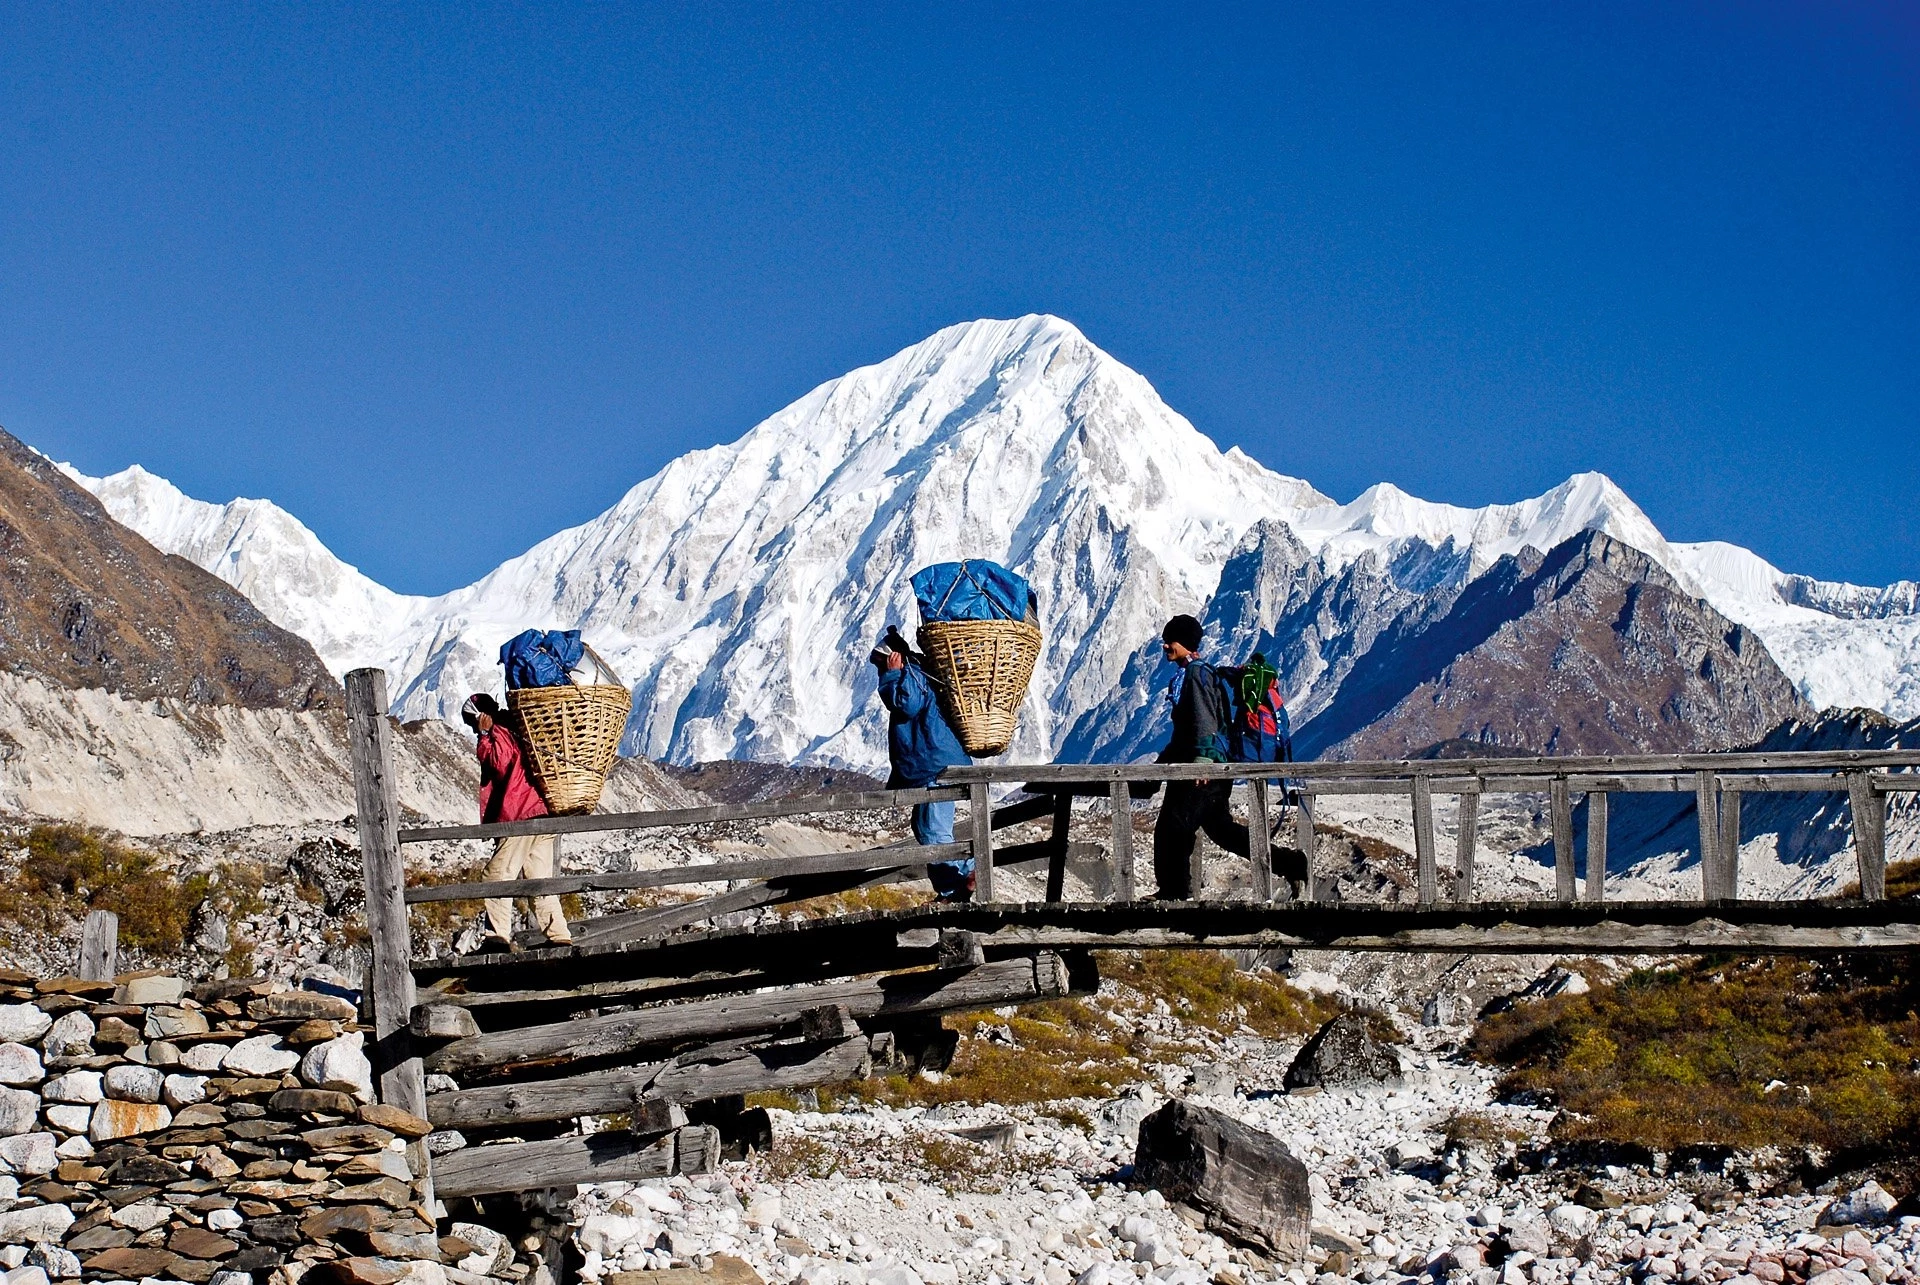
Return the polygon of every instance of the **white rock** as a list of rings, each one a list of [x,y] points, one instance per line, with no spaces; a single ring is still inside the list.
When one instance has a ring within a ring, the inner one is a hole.
[[[479,1224],[457,1222],[452,1224],[451,1234],[471,1246],[475,1252],[462,1258],[456,1265],[462,1270],[484,1275],[496,1274],[513,1260],[512,1246],[505,1236],[498,1232]]]
[[[54,1021],[41,1043],[41,1047],[47,1057],[84,1057],[93,1053],[92,1040],[96,1030],[95,1024],[85,1011],[76,1010],[64,1014]]]
[[[51,1104],[44,1109],[45,1118],[49,1124],[67,1134],[85,1134],[91,1122],[93,1106],[78,1104]]]
[[[7,1274],[6,1279],[7,1285],[50,1285],[49,1279],[44,1269],[37,1265],[26,1265],[14,1269]]]
[[[115,1224],[137,1232],[144,1232],[169,1221],[172,1212],[168,1206],[154,1201],[143,1201],[124,1206],[111,1214],[110,1220]]]
[[[262,1035],[243,1040],[230,1047],[221,1065],[223,1070],[236,1074],[255,1077],[276,1076],[294,1068],[302,1061],[300,1055],[288,1050],[278,1036]],[[202,1046],[195,1046],[183,1059],[183,1064],[194,1070],[199,1070],[191,1064],[191,1054]]]
[[[162,1100],[176,1110],[206,1100],[207,1094],[208,1076],[176,1073],[165,1076],[162,1088]]]
[[[371,1102],[373,1098],[371,1066],[363,1051],[364,1033],[353,1032],[315,1045],[299,1061],[301,1080],[315,1087],[350,1093],[362,1102]]]
[[[53,1019],[36,1005],[25,1003],[0,1004],[0,1041],[27,1043],[37,1040],[53,1026]]]
[[[584,1253],[598,1253],[605,1257],[616,1257],[626,1245],[642,1238],[643,1234],[652,1229],[652,1222],[628,1215],[610,1213],[595,1213],[585,1219],[574,1234],[574,1241]]]
[[[161,1099],[164,1077],[160,1071],[151,1067],[129,1063],[112,1066],[105,1074],[104,1085],[106,1095],[109,1099],[139,1103],[158,1103]]]
[[[49,1277],[56,1279],[76,1279],[82,1275],[82,1265],[75,1254],[57,1245],[43,1242],[35,1245],[28,1255],[28,1262],[43,1268]]]
[[[29,1251],[25,1245],[7,1245],[0,1247],[0,1279],[4,1279],[4,1273],[24,1264],[26,1256]]]
[[[0,1210],[9,1207],[19,1198],[19,1180],[11,1175],[0,1175]]]
[[[1820,1224],[1837,1226],[1876,1225],[1887,1221],[1898,1202],[1875,1181],[1869,1180],[1863,1185],[1833,1201],[1820,1213],[1816,1221]]]
[[[206,1225],[211,1231],[222,1232],[238,1229],[245,1224],[245,1218],[236,1209],[217,1209],[207,1212]]]
[[[68,1206],[57,1204],[35,1206],[0,1214],[0,1243],[27,1245],[45,1241],[59,1243],[76,1219]]]
[[[756,1227],[770,1226],[778,1221],[782,1214],[782,1199],[778,1192],[771,1191],[762,1191],[757,1193],[748,1204],[746,1210],[746,1218],[749,1224]]]
[[[891,1265],[871,1270],[867,1273],[867,1285],[924,1285],[920,1277],[909,1268],[903,1265]]]
[[[104,1099],[104,1078],[102,1072],[89,1070],[71,1070],[47,1080],[41,1087],[42,1097],[53,1102],[92,1104]]]
[[[197,1073],[213,1073],[221,1070],[228,1052],[228,1046],[215,1042],[207,1042],[190,1046],[182,1053],[179,1065],[186,1071]]]
[[[58,1166],[57,1141],[52,1133],[37,1132],[0,1139],[0,1161],[13,1173],[25,1176],[42,1176],[50,1173]]]
[[[56,1149],[57,1155],[62,1159],[86,1160],[94,1155],[94,1147],[87,1137],[75,1136],[63,1140]]]
[[[216,1271],[209,1280],[209,1285],[254,1285],[254,1279],[252,1274],[248,1272],[231,1270]]]
[[[1562,1204],[1549,1212],[1548,1221],[1553,1228],[1564,1235],[1574,1238],[1582,1237],[1592,1232],[1598,1224],[1598,1214],[1593,1210],[1575,1204]]]
[[[629,1201],[654,1212],[672,1215],[684,1213],[682,1206],[664,1189],[643,1183],[635,1187],[627,1196]]]
[[[184,996],[186,987],[184,979],[178,977],[161,975],[133,979],[122,986],[117,1002],[130,1005],[174,1005]]]
[[[36,1085],[45,1077],[45,1071],[39,1055],[33,1048],[21,1043],[0,1043],[0,1084],[15,1085]]]

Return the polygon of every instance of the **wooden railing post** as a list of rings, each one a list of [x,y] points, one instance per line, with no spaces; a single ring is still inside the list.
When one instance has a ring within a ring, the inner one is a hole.
[[[1702,877],[1702,897],[1709,901],[1724,899],[1728,894],[1724,891],[1719,846],[1718,792],[1715,774],[1710,769],[1695,772],[1695,789]]]
[[[1854,770],[1846,775],[1853,824],[1858,875],[1863,899],[1875,901],[1885,899],[1885,799],[1873,788],[1870,772]]]
[[[116,974],[117,952],[118,914],[109,910],[97,909],[89,912],[84,921],[75,975],[84,980],[110,982],[114,980]]]
[[[1590,902],[1603,903],[1607,863],[1609,796],[1606,791],[1589,791],[1586,796],[1589,811],[1587,822],[1586,879],[1585,898]]]
[[[1476,790],[1459,795],[1457,824],[1455,882],[1454,898],[1457,903],[1470,904],[1474,899],[1474,863],[1477,844],[1477,817],[1480,795]]]
[[[350,754],[354,777],[357,827],[360,841],[372,959],[370,984],[376,1040],[373,1052],[380,1101],[425,1117],[426,1099],[421,1063],[413,1052],[408,1028],[414,1001],[410,938],[398,828],[397,788],[392,761],[385,672],[365,667],[348,673],[346,682]]]
[[[1565,776],[1555,776],[1550,783],[1550,803],[1552,836],[1555,858],[1555,884],[1557,901],[1570,903],[1576,900],[1576,869],[1574,861],[1570,790]]]
[[[1438,898],[1438,877],[1432,814],[1431,781],[1423,774],[1414,776],[1412,783],[1412,818],[1415,842],[1418,904],[1423,908],[1433,906]]]
[[[1248,820],[1251,897],[1258,903],[1272,902],[1274,893],[1270,830],[1268,809],[1269,805],[1268,782],[1265,778],[1251,778],[1248,782]]]
[[[1717,853],[1721,871],[1722,897],[1729,899],[1738,899],[1741,828],[1741,791],[1721,790],[1719,797],[1719,811],[1720,827]]]
[[[971,785],[969,796],[970,803],[969,822],[972,832],[972,855],[974,863],[975,885],[974,896],[977,901],[984,903],[994,901],[993,861],[990,786],[985,781]]]
[[[1049,857],[1047,886],[1045,896],[1048,902],[1064,901],[1064,885],[1069,852],[1073,797],[1070,791],[1064,790],[1054,796],[1052,827],[1050,838],[1053,850]]]
[[[1316,869],[1317,848],[1312,811],[1312,797],[1308,793],[1298,792],[1295,814],[1296,845],[1304,855],[1306,870],[1304,899],[1310,903],[1319,899]]]
[[[1110,885],[1114,901],[1129,902],[1135,899],[1134,863],[1132,850],[1133,828],[1129,784],[1123,780],[1115,780],[1110,784],[1111,820],[1109,858],[1112,866]]]

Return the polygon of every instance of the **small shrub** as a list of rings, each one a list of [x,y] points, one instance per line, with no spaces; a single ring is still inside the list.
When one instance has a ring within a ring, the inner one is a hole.
[[[25,855],[0,897],[0,906],[12,919],[57,934],[93,909],[110,910],[119,916],[119,940],[126,946],[163,955],[181,950],[193,911],[209,894],[215,876],[203,873],[180,878],[165,868],[154,854],[135,850],[97,831],[73,825],[43,825],[28,831]]]
[[[1123,984],[1148,999],[1164,999],[1172,1013],[1185,1022],[1228,1036],[1244,1029],[1266,1038],[1286,1038],[1311,1032],[1339,1011],[1330,1001],[1295,988],[1270,972],[1246,972],[1227,956],[1214,950],[1164,950],[1133,952],[1101,952],[1098,958],[1102,977]]]

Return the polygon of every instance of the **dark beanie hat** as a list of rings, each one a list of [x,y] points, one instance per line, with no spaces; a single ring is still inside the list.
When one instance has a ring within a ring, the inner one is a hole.
[[[1163,641],[1180,644],[1190,650],[1198,650],[1203,636],[1203,629],[1199,621],[1191,615],[1181,614],[1169,620],[1163,630]]]

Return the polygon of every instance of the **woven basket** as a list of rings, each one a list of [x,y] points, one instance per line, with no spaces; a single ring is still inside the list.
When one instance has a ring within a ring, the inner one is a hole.
[[[940,707],[970,756],[983,757],[1003,754],[1013,738],[1018,711],[1042,647],[1042,633],[1031,621],[992,620],[988,621],[939,621],[922,624],[917,635],[928,673],[935,681]]]
[[[613,763],[631,708],[631,692],[623,685],[597,684],[511,689],[508,693],[508,705],[517,717],[529,775],[553,814],[587,812],[597,805],[606,776]]]

